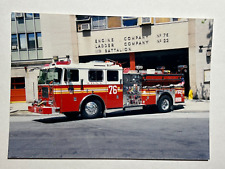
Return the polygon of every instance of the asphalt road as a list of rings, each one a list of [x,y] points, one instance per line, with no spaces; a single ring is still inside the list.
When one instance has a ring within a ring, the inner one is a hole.
[[[60,158],[91,159],[159,159],[196,160],[209,160],[209,112],[174,112],[159,114],[153,114],[143,113],[138,110],[135,111],[125,112],[118,111],[107,114],[106,118],[86,120],[79,119],[75,120],[70,120],[62,115],[30,115],[10,116],[9,151],[8,158],[52,158],[56,159]]]

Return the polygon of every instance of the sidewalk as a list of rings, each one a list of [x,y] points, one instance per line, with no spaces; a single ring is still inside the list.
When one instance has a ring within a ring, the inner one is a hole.
[[[198,100],[192,99],[194,100],[185,100],[185,103],[181,104],[185,106],[184,107],[180,109],[174,110],[177,112],[200,112],[209,111],[210,105],[210,100]]]
[[[28,110],[28,106],[30,106],[33,104],[29,103],[10,103],[10,116],[18,116],[22,115],[20,116],[31,115],[36,115],[34,116],[38,115],[37,116],[41,115],[41,114],[29,112]]]
[[[181,104],[184,106],[178,106],[178,108],[175,107],[175,112],[198,112],[209,111],[209,107],[210,101],[208,100],[185,100],[185,103]],[[30,103],[11,103],[10,106],[10,113],[11,115],[16,114],[38,114],[36,113],[32,113],[28,112],[28,106],[32,104]]]
[[[10,103],[10,113],[13,113],[19,111],[28,111],[28,106],[32,104],[30,103]]]

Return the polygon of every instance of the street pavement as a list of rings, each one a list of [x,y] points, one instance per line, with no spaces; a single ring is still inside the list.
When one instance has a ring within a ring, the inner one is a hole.
[[[50,159],[59,159],[63,158],[68,159],[145,159],[190,160],[207,160],[210,158],[209,153],[209,112],[196,112],[182,113],[178,112],[149,114],[136,110],[124,113],[111,113],[105,118],[86,120],[79,119],[75,120],[69,120],[63,115],[15,116],[11,116],[10,121],[9,146],[8,159],[32,159],[41,159],[45,158]]]
[[[210,159],[209,152],[209,101],[193,100],[187,100],[184,105],[175,106],[175,111],[168,113],[156,113],[149,108],[149,111],[135,110],[135,111],[107,110],[106,118],[86,120],[78,119],[74,120],[66,118],[63,114],[44,115],[28,112],[26,107],[30,104],[24,103],[10,104],[10,116],[9,149],[8,158],[12,159],[25,158],[54,158],[97,159],[166,159],[189,160],[206,160]]]

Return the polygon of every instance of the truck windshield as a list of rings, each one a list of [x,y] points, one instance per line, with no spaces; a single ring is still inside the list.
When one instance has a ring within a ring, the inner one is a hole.
[[[62,70],[61,68],[52,68],[48,69],[44,69],[40,70],[39,78],[38,80],[38,84],[59,84],[61,80]]]

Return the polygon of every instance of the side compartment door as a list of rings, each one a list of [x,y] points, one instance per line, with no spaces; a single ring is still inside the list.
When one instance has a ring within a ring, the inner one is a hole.
[[[185,93],[184,88],[175,88],[175,103],[184,103],[185,99]]]
[[[122,75],[122,71],[120,70],[106,70],[106,79],[108,87],[107,97],[107,101],[106,106],[108,108],[119,108],[123,107],[123,88]]]

